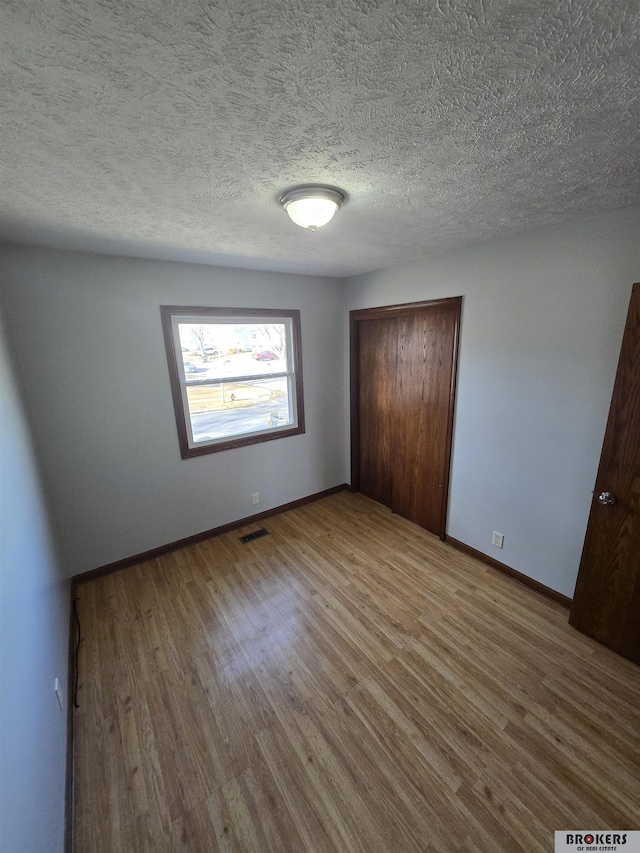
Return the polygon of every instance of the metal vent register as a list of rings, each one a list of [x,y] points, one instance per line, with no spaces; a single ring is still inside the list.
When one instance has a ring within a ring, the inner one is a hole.
[[[244,544],[267,535],[269,534],[269,531],[262,527],[261,529],[254,531],[238,538]]]

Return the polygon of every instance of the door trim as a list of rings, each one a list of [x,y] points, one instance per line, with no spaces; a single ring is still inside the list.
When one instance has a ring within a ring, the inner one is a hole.
[[[351,486],[354,491],[359,491],[359,462],[360,440],[359,409],[359,358],[360,322],[365,320],[386,319],[418,315],[434,308],[445,308],[452,309],[454,313],[454,328],[453,355],[449,394],[445,457],[445,473],[443,487],[439,539],[445,541],[451,461],[452,442],[457,378],[460,327],[463,296],[353,310],[349,312],[350,332],[350,413],[351,435]]]

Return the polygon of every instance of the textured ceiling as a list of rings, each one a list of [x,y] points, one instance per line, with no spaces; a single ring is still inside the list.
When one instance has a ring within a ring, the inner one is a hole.
[[[0,238],[150,257],[184,259],[238,266],[344,275],[387,266],[478,240],[634,204],[640,197],[639,150],[640,0],[241,0],[66,0],[3,0],[1,13]],[[314,234],[293,225],[276,202],[282,189],[303,181],[336,184],[347,192],[349,201],[326,228]]]

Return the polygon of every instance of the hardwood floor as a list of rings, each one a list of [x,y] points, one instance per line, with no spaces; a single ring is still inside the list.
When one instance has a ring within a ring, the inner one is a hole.
[[[552,851],[554,829],[640,829],[640,669],[569,627],[567,610],[467,556],[364,497],[344,492],[262,522],[271,534],[243,546],[237,539],[248,527],[77,587],[83,636],[80,652],[79,707],[74,718],[74,850],[78,853],[149,851],[320,853],[399,853],[403,851]]]

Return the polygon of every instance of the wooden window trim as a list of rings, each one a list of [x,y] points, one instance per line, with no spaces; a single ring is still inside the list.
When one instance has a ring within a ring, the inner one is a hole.
[[[160,309],[167,362],[181,456],[185,459],[305,433],[300,312],[296,309],[221,308],[198,306],[170,306],[162,305]],[[188,414],[185,410],[182,393],[182,386],[174,342],[172,320],[175,315],[201,316],[210,318],[223,317],[287,318],[291,320],[293,365],[293,383],[295,391],[297,419],[297,425],[284,429],[276,429],[257,435],[241,436],[224,441],[195,447],[189,445],[187,426]]]

